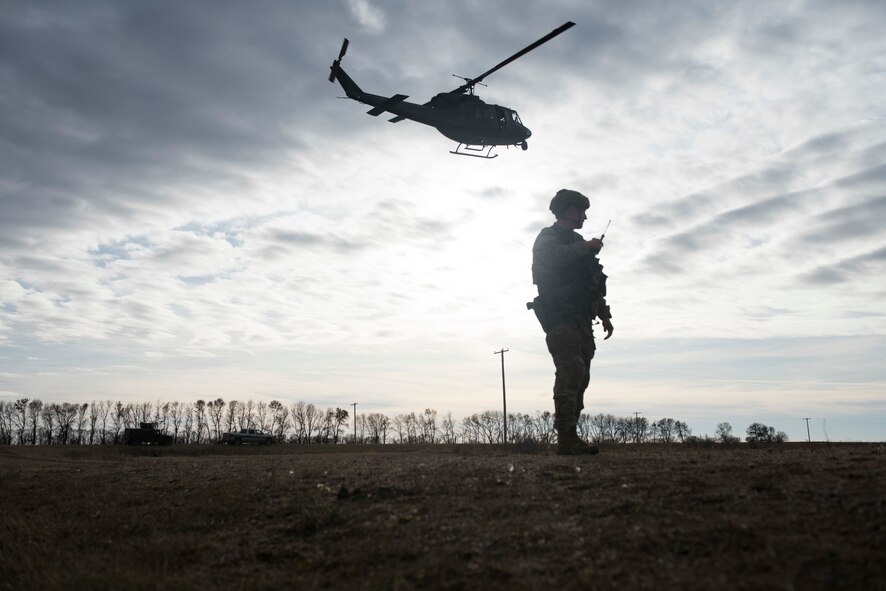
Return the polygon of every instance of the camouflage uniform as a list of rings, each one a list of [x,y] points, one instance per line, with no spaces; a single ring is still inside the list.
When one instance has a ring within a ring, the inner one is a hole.
[[[605,275],[597,258],[587,246],[581,235],[556,223],[541,231],[533,246],[533,281],[538,287],[539,296],[534,300],[532,306],[546,334],[546,344],[555,364],[555,381],[553,390],[555,405],[555,422],[558,433],[562,437],[564,433],[574,434],[578,417],[584,407],[584,393],[588,385],[590,365],[595,353],[595,343],[591,324],[594,318],[612,318],[605,300]]]

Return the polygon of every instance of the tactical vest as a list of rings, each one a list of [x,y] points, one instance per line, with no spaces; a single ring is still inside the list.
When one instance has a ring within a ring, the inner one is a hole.
[[[534,257],[532,268],[533,281],[538,287],[539,297],[535,299],[531,307],[555,322],[577,314],[584,316],[590,321],[598,314],[597,305],[606,295],[606,276],[597,257],[588,251],[586,254],[567,264],[553,265],[546,263],[544,256]],[[552,227],[543,229],[544,238],[553,240],[563,246],[585,241],[577,233]],[[543,326],[550,322],[542,322]]]

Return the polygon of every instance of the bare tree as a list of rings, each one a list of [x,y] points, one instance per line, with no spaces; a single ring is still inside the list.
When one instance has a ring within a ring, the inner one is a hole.
[[[406,424],[404,419],[404,415],[401,414],[394,417],[392,421],[392,426],[394,430],[397,434],[397,443],[403,444],[407,442]]]
[[[191,443],[191,441],[193,434],[194,414],[191,405],[186,405],[184,408],[185,417],[184,418],[184,442],[186,445]]]
[[[421,440],[425,443],[435,443],[437,434],[437,410],[426,408],[420,418]]]
[[[11,423],[9,430],[11,434],[13,427],[18,435],[19,444],[22,445],[25,443],[25,435],[27,428],[27,406],[29,399],[27,398],[22,398],[15,401],[12,406],[12,411],[10,415]]]
[[[38,445],[38,428],[39,420],[43,407],[42,401],[38,399],[32,399],[28,405],[28,412],[29,422],[31,429],[31,434],[30,441],[32,445]]]
[[[88,444],[90,445],[95,444],[97,427],[99,421],[100,413],[97,403],[93,400],[88,408],[90,409],[88,423],[89,421],[89,433]]]
[[[601,413],[594,417],[595,428],[599,431],[599,442],[612,443],[619,441],[619,437],[622,430],[621,426],[624,422],[624,419],[617,419],[614,415]]]
[[[222,436],[223,411],[225,406],[225,402],[222,398],[218,398],[214,401],[207,402],[207,409],[209,421],[211,422],[215,441],[220,441]]]
[[[649,420],[645,417],[635,417],[630,424],[630,430],[632,441],[635,443],[643,443],[647,438],[649,427]]]
[[[57,403],[49,405],[54,421],[58,428],[58,442],[63,445],[68,444],[71,437],[78,411],[78,405],[66,402],[59,404]]]
[[[546,410],[547,411],[536,411],[536,415],[534,418],[534,429],[538,442],[548,444],[553,441],[555,431],[554,426],[554,418],[551,412]]]
[[[107,401],[77,404],[68,402],[45,405],[39,400],[22,399],[0,402],[0,444],[88,444],[118,442],[122,429],[143,422],[153,422],[163,431],[169,430],[175,442],[202,443],[219,439],[226,424],[228,430],[257,427],[273,434],[276,440],[284,441],[289,437],[300,443],[338,443],[350,419],[356,423],[356,441],[370,441],[384,445],[389,434],[399,443],[496,443],[502,439],[502,411],[486,410],[466,417],[458,424],[448,411],[439,423],[437,410],[426,408],[421,412],[402,413],[392,419],[382,413],[364,413],[352,418],[348,411],[339,407],[322,409],[303,401],[288,406],[278,401],[256,403],[252,400],[224,402],[221,398],[207,402],[127,403]],[[668,418],[650,421],[642,417],[619,417],[601,413],[596,415],[581,414],[578,421],[578,430],[581,437],[590,441],[612,443],[672,442],[689,440],[692,432],[685,422]],[[535,411],[534,415],[517,412],[508,415],[509,442],[535,440],[544,443],[554,442],[553,415],[548,411]],[[786,441],[788,435],[767,426],[755,423],[748,428],[749,441]],[[721,423],[716,434],[722,440],[732,437],[729,423]]]
[[[178,401],[173,401],[170,406],[170,418],[173,430],[173,441],[178,444],[179,441],[179,434],[184,416],[184,406]]]
[[[686,439],[690,437],[692,433],[692,429],[684,422],[677,420],[679,421],[675,421],[675,428],[676,436],[682,444]]]
[[[675,421],[671,418],[661,418],[656,424],[658,434],[663,443],[672,443],[674,439],[675,429]]]
[[[508,413],[508,419],[509,431],[508,436],[509,442],[518,442],[535,440],[534,427],[531,415],[518,413]]]
[[[249,429],[254,428],[254,423],[255,403],[250,399],[245,404],[240,402],[239,406],[237,420],[239,429]]]
[[[75,409],[75,417],[73,425],[75,429],[75,435],[73,443],[81,446],[83,442],[83,435],[86,427],[87,419],[87,413],[89,406],[86,402],[82,404],[77,404],[73,405]]]
[[[195,443],[200,445],[203,431],[207,428],[206,413],[206,403],[202,399],[196,401],[193,405],[194,422],[196,430],[195,437]]]
[[[314,436],[315,431],[318,431],[323,417],[322,412],[313,403],[308,403],[305,407],[304,411],[305,427],[305,443],[310,443]]]
[[[168,429],[168,425],[170,408],[170,403],[168,402],[161,404],[159,400],[158,400],[155,406],[154,421],[157,427],[166,433]]]
[[[317,441],[319,443],[328,443],[333,437],[335,418],[335,411],[331,408],[327,408],[325,412],[321,412],[321,418],[319,422]]]
[[[402,416],[404,416],[404,421],[407,437],[407,442],[411,444],[418,442],[419,432],[420,431],[418,418],[414,411]]]
[[[268,404],[272,414],[271,432],[274,434],[276,441],[281,442],[285,440],[285,434],[288,427],[288,420],[289,408],[285,405],[275,400]]]
[[[782,431],[777,432],[774,427],[768,426],[755,422],[750,425],[746,431],[747,436],[745,440],[749,443],[780,443],[788,440],[787,434]]]
[[[295,431],[294,437],[296,442],[300,443],[304,443],[307,436],[307,424],[306,409],[307,405],[303,401],[299,401],[292,405],[292,420]]]
[[[475,413],[463,418],[461,422],[461,438],[464,443],[478,443],[480,439],[479,416]]]
[[[14,433],[14,426],[13,417],[14,409],[13,404],[2,400],[0,400],[0,444],[5,445],[10,445],[13,443]]]
[[[359,414],[356,420],[357,426],[357,442],[366,442],[366,434],[369,429],[368,424],[367,413],[362,413],[364,414]]]
[[[733,435],[733,426],[728,422],[722,422],[718,424],[715,434],[716,439],[722,443],[728,445],[733,445],[739,442],[739,438]]]
[[[125,427],[128,414],[125,406],[118,400],[114,405],[112,416],[112,422],[114,433],[113,442],[117,444],[122,431]]]
[[[481,441],[487,443],[492,443],[500,441],[502,437],[501,433],[503,422],[503,413],[500,411],[494,411],[486,410],[479,414],[479,421],[478,423]]]
[[[455,427],[451,412],[449,410],[445,416],[444,416],[441,427],[442,437],[443,443],[448,444],[453,444],[457,442],[457,436]]]
[[[144,422],[146,423],[151,422],[152,408],[152,403],[148,402],[144,402],[133,406],[135,413],[133,419],[133,426],[137,426]]]
[[[594,428],[593,419],[588,413],[581,413],[577,422],[577,432],[580,438],[586,441],[590,441],[594,439]]]
[[[43,427],[43,439],[47,445],[53,444],[54,440],[55,412],[52,404],[43,405],[41,412],[41,416]]]
[[[367,424],[369,435],[369,440],[373,443],[378,444],[382,444],[386,443],[387,433],[391,423],[390,418],[381,413],[371,413],[367,415]]]
[[[258,428],[264,432],[270,431],[268,428],[270,419],[270,414],[268,404],[261,400],[256,406],[256,416]]]
[[[228,404],[227,411],[225,418],[225,432],[234,432],[235,430],[236,419],[238,412],[238,406],[241,404],[236,400],[231,400]]]
[[[348,411],[337,407],[335,410],[334,419],[334,437],[333,442],[337,444],[343,427],[348,421],[349,415]]]

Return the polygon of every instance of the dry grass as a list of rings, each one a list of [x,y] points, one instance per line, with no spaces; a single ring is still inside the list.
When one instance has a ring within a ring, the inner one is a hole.
[[[677,446],[614,447],[592,457],[563,459],[543,450],[477,446],[400,447],[396,446],[233,447],[215,446],[156,448],[92,447],[0,448],[0,589],[187,589],[200,587],[233,589],[560,588],[654,588],[673,585],[683,589],[880,589],[884,588],[886,452],[877,445],[789,446],[701,450]]]

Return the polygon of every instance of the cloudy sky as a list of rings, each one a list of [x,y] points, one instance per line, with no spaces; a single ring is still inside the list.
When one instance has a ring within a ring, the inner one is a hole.
[[[682,419],[700,435],[729,420],[739,433],[753,420],[771,424],[797,441],[806,438],[806,416],[814,439],[886,440],[886,44],[886,4],[879,2],[544,2],[297,1],[0,3],[0,397],[63,401],[115,400],[278,399],[393,413],[432,407],[459,417],[501,404],[500,348],[505,347],[509,410],[551,409],[552,367],[539,326],[524,304],[534,296],[529,270],[533,237],[552,220],[546,204],[559,188],[576,188],[592,198],[584,235],[599,234],[612,218],[601,259],[608,271],[616,335],[598,346],[587,410]],[[428,126],[370,117],[326,78],[345,35],[352,41],[342,66],[367,91],[421,102],[460,83],[452,74],[474,77],[569,19],[578,26],[488,78],[483,100],[515,108],[533,133],[528,150],[499,148],[495,161],[452,156],[453,143]]]

